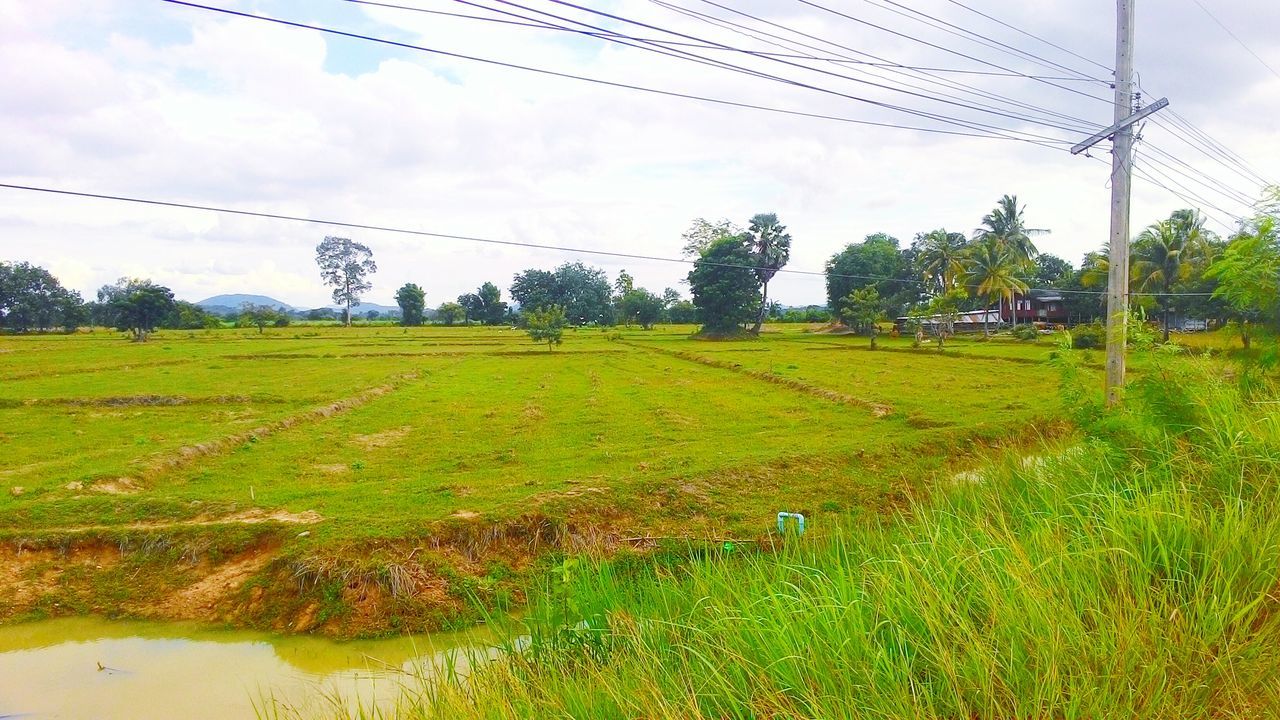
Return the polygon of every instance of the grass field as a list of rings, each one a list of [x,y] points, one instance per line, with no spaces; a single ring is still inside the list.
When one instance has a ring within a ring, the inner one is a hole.
[[[815,516],[881,512],[998,442],[1030,443],[1061,429],[1050,343],[953,341],[943,353],[886,336],[880,352],[866,350],[866,339],[785,328],[751,341],[692,341],[687,327],[571,331],[553,353],[510,328],[302,328],[165,332],[140,345],[109,332],[0,338],[0,536],[19,549],[119,547],[119,554],[98,573],[60,557],[10,564],[10,616],[88,610],[125,614],[174,614],[307,629],[317,623],[344,634],[450,622],[475,604],[518,602],[521,577],[540,562],[540,549],[650,547],[665,537],[761,538],[784,508]],[[283,593],[282,584],[302,588],[269,612],[251,594]],[[236,593],[194,592],[199,582],[222,572]],[[126,570],[154,583],[126,582]]]

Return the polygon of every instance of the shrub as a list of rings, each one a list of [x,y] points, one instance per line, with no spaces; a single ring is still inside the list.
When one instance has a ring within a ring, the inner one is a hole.
[[[1093,349],[1105,347],[1106,343],[1106,329],[1099,323],[1078,326],[1071,331],[1072,347],[1076,349]]]
[[[1035,341],[1039,339],[1040,333],[1038,329],[1033,325],[1028,324],[1018,326],[1011,331],[1011,335],[1018,340],[1027,341]]]

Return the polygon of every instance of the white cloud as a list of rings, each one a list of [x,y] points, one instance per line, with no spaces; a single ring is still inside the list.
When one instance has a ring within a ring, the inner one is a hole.
[[[1003,192],[1019,194],[1034,225],[1053,229],[1040,248],[1074,260],[1107,239],[1107,169],[1103,164],[1019,143],[936,136],[706,105],[389,48],[372,70],[355,71],[346,54],[370,50],[350,40],[175,7],[142,18],[130,2],[0,2],[0,174],[5,180],[460,234],[662,256],[678,255],[681,232],[696,215],[745,221],[754,212],[777,211],[795,237],[792,267],[813,270],[846,243],[881,229],[909,242],[913,233],[942,226],[967,233]],[[504,287],[515,271],[579,258],[567,254],[6,191],[0,194],[0,257],[41,263],[85,293],[122,275],[151,276],[190,300],[222,292],[261,292],[301,306],[327,302],[312,261],[313,246],[325,234],[349,234],[372,246],[381,268],[370,301],[389,303],[395,288],[407,281],[422,283],[434,305],[491,279]],[[867,105],[587,39],[570,40],[558,33],[371,8],[364,29],[442,49],[674,90],[842,116],[922,124]],[[1279,162],[1280,83],[1190,6],[1140,16],[1139,61],[1144,87],[1169,94],[1175,108],[1267,170]],[[855,49],[929,66],[982,67],[797,4],[754,2],[737,6]],[[1003,1],[988,12],[1098,58],[1108,58],[1112,32],[1105,2],[1089,11],[1063,0],[1030,5]],[[1102,122],[1110,116],[1106,105],[1033,82],[961,76],[994,91]],[[618,0],[610,11],[737,45],[748,41],[638,0]],[[922,9],[1076,66],[1089,65],[939,2]],[[686,269],[670,264],[582,256],[612,272],[624,266],[646,287],[676,286]],[[1162,190],[1139,183],[1134,196],[1135,229],[1185,204]],[[1236,186],[1245,183],[1149,123],[1146,139]],[[991,58],[1000,56],[868,6],[858,15]],[[1253,18],[1227,17],[1252,46],[1279,62],[1276,42],[1259,29],[1280,15],[1264,8]],[[821,302],[822,278],[779,275],[773,295],[788,303]],[[833,77],[814,75],[810,83],[913,106],[918,100]],[[726,53],[715,56],[790,77],[796,69]],[[422,0],[423,7],[465,11],[456,3]],[[282,16],[298,6],[254,2]]]

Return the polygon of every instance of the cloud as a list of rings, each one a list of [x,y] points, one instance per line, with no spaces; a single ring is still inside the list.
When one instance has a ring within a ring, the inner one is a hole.
[[[678,256],[681,230],[696,216],[744,220],[756,212],[776,211],[795,236],[792,267],[814,270],[845,244],[882,229],[908,242],[914,233],[940,227],[969,232],[1002,193],[1018,193],[1033,225],[1053,229],[1041,249],[1075,260],[1107,238],[1106,165],[1023,143],[940,136],[724,107],[588,84],[181,8],[141,15],[127,2],[0,2],[0,97],[12,109],[0,114],[0,155],[6,180],[459,234],[661,256]],[[492,279],[504,288],[516,271],[579,259],[570,254],[3,191],[0,195],[0,257],[40,262],[86,293],[122,275],[151,276],[191,300],[222,292],[261,292],[301,306],[328,302],[313,264],[313,247],[326,234],[350,235],[372,246],[381,267],[370,301],[387,303],[403,282],[419,282],[435,305]],[[258,0],[228,6],[334,24],[439,49],[678,91],[874,121],[933,124],[836,95],[790,86],[568,34],[376,8],[330,16],[306,3]],[[1280,83],[1192,5],[1139,10],[1139,65],[1149,97],[1168,93],[1175,109],[1265,169],[1279,161]],[[835,44],[771,28],[755,40],[678,15],[651,2],[619,0],[600,7],[696,37],[776,52],[818,49],[864,59],[857,51],[921,66],[989,70],[989,66],[911,41],[916,37],[1021,70],[1060,75],[869,4],[849,13],[903,32],[903,38],[804,5],[757,1],[734,6]],[[985,10],[995,17],[1109,63],[1112,18],[1064,0],[1027,4],[1001,0]],[[931,76],[849,64],[822,66],[844,78],[725,51],[699,51],[728,62],[874,100],[924,107],[927,102],[881,86],[931,83]],[[1030,79],[934,74],[983,89],[985,99],[950,89],[960,99],[1011,109],[1004,96],[1101,123],[1109,121],[1108,89],[1095,83],[1053,82],[1099,95],[1098,101]],[[910,7],[1072,66],[1105,75],[1104,70],[938,0]],[[1245,182],[1153,121],[1143,137],[1208,174],[1211,181],[1245,188]],[[1251,13],[1222,11],[1247,43],[1279,64],[1276,41],[1265,31],[1280,19],[1280,9],[1255,3]],[[646,287],[676,286],[688,269],[673,264],[582,256],[614,273],[625,266]],[[1186,203],[1162,189],[1141,182],[1134,191],[1134,229]],[[780,274],[773,294],[786,303],[822,302],[822,278]],[[935,103],[932,111],[1006,125],[1007,119]],[[440,0],[421,0],[420,6],[457,12],[465,7]],[[619,22],[576,14],[581,21],[621,30]],[[660,30],[632,27],[627,31],[654,38]]]

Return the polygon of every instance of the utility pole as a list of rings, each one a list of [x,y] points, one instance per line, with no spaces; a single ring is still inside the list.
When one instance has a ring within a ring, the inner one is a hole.
[[[1105,394],[1107,407],[1114,406],[1121,401],[1125,377],[1125,358],[1128,314],[1130,207],[1133,130],[1130,123],[1116,130],[1113,141],[1111,183],[1109,262],[1106,335]],[[1114,123],[1119,124],[1132,114],[1134,93],[1133,70],[1135,0],[1117,0],[1117,7]]]
[[[1137,121],[1166,107],[1169,103],[1165,97],[1139,112],[1134,107],[1135,89],[1133,68],[1135,0],[1117,0],[1114,124],[1073,147],[1070,151],[1076,155],[1109,136],[1113,139],[1112,154],[1108,294],[1107,301],[1105,388],[1107,407],[1113,407],[1121,401],[1125,376],[1125,356],[1128,312],[1130,207],[1133,132],[1132,127]]]

